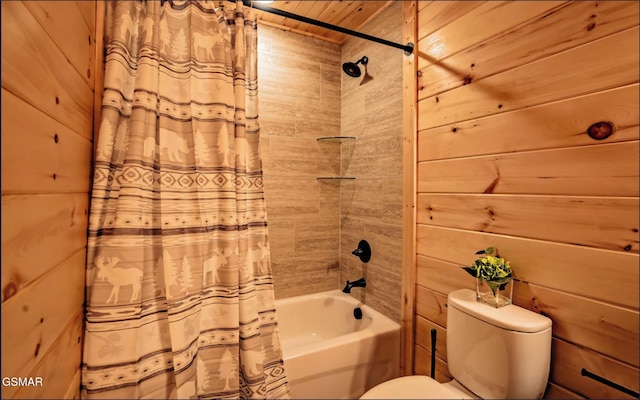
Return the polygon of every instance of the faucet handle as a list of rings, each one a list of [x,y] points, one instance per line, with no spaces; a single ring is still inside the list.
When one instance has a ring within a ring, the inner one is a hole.
[[[371,257],[371,248],[369,244],[366,240],[361,240],[358,245],[358,248],[352,251],[352,254],[360,258],[361,261],[365,263],[369,262]]]

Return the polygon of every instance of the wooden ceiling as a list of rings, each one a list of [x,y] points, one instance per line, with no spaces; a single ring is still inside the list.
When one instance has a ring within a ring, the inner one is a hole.
[[[277,0],[268,4],[261,4],[261,6],[278,9],[345,28],[357,31],[366,23],[390,6],[393,2],[392,0],[384,1],[345,1],[341,0],[325,1],[299,1]],[[341,44],[350,36],[345,34],[294,20],[269,13],[256,10],[259,21],[264,24],[329,41]]]

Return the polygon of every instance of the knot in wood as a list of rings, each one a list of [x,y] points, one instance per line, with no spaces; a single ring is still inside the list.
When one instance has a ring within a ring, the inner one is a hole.
[[[591,125],[588,129],[587,133],[592,139],[597,140],[602,140],[607,138],[611,136],[615,131],[613,123],[606,121],[601,121]]]

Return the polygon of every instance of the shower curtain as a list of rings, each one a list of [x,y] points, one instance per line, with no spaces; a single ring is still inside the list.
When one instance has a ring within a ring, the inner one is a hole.
[[[211,1],[110,1],[107,2],[105,83],[91,203],[87,265],[87,308],[82,374],[82,394],[84,398],[284,398],[289,396],[277,328],[260,160],[257,96],[257,24],[240,2],[231,10]]]

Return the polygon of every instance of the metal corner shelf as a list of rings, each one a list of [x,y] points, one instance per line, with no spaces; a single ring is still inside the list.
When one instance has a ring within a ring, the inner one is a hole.
[[[316,140],[320,142],[341,143],[355,141],[357,137],[353,136],[325,136],[321,137],[317,137]],[[319,181],[336,181],[355,180],[356,178],[352,176],[319,176],[315,178]]]
[[[315,178],[318,180],[332,180],[336,181],[345,180],[354,180],[357,178],[350,176],[320,176]]]
[[[356,137],[352,136],[326,136],[324,137],[318,137],[315,139],[319,142],[339,142],[339,143],[347,141],[351,141],[356,140]]]

